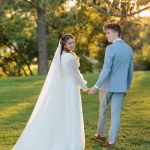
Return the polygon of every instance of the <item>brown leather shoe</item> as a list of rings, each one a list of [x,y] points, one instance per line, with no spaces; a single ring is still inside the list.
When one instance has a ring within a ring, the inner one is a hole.
[[[102,145],[105,147],[110,148],[114,148],[115,144],[109,144],[108,140],[107,142]]]
[[[106,142],[106,137],[102,137],[99,135],[95,135],[95,138],[94,139],[100,142],[104,142],[102,143]]]

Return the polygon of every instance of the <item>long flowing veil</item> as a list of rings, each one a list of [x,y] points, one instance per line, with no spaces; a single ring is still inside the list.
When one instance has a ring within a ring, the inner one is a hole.
[[[43,86],[38,99],[33,112],[32,111],[32,115],[28,123],[29,124],[33,121],[34,117],[38,111],[39,111],[42,106],[45,100],[46,101],[48,99],[50,91],[58,90],[59,86],[59,85],[61,82],[61,71],[60,67],[61,51],[61,44],[59,40],[59,43],[55,53],[50,67],[47,75]]]

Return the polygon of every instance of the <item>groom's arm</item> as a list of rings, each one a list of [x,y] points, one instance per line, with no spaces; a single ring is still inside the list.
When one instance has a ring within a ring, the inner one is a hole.
[[[130,63],[128,74],[127,88],[128,90],[130,88],[133,76],[133,57]]]
[[[108,76],[111,70],[113,59],[114,52],[111,46],[107,46],[105,54],[104,63],[103,68],[99,76],[99,78],[96,83],[95,86],[95,88],[100,89],[104,83]]]

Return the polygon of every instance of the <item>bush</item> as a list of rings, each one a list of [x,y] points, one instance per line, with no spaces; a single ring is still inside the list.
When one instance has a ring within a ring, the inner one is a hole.
[[[93,70],[93,66],[91,62],[84,56],[80,56],[80,71],[83,73],[88,72],[92,72]]]

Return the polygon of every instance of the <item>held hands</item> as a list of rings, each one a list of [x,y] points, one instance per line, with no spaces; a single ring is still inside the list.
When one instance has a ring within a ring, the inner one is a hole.
[[[97,89],[95,89],[97,88],[93,86],[92,88],[87,88],[89,89],[85,92],[88,93],[90,95],[96,94],[95,93]]]

